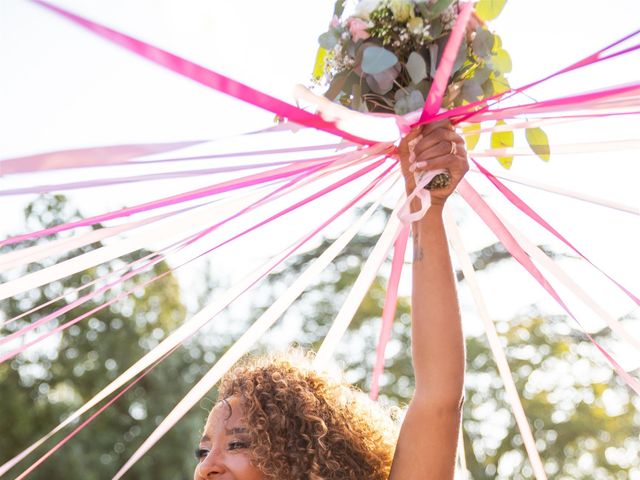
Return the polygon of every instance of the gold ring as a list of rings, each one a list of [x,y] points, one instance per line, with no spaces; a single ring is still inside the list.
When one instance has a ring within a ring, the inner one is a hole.
[[[451,141],[451,149],[449,153],[451,155],[455,155],[457,151],[457,147],[455,143],[456,142]]]

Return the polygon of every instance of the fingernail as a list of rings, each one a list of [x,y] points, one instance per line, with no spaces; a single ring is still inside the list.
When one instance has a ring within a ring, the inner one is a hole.
[[[418,162],[414,165],[416,165],[416,168],[426,168],[428,164],[428,162],[426,161],[420,161],[422,162]]]
[[[409,171],[413,173],[414,171],[415,173],[416,165],[417,164],[411,164],[409,167]]]

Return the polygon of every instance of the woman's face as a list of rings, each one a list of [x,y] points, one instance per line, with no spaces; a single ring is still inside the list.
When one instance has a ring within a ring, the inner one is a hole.
[[[197,454],[199,462],[194,473],[194,480],[214,479],[219,480],[264,480],[263,474],[250,462],[250,448],[249,437],[242,407],[239,398],[231,397],[227,401],[219,402],[210,413],[199,445]]]

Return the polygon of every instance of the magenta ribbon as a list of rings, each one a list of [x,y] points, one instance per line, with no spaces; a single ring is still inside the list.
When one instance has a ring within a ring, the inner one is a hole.
[[[637,304],[640,305],[640,299],[613,278],[590,260],[570,242],[536,212],[525,202],[490,172],[474,159],[470,158],[478,168],[495,187],[515,206],[564,243],[576,253],[604,275],[616,285]]]
[[[467,2],[462,8],[455,23],[446,45],[431,86],[421,115],[416,125],[428,122],[437,114],[442,104],[442,102],[465,32],[473,10],[473,3]]]
[[[164,50],[122,33],[79,16],[61,8],[40,0],[32,1],[66,18],[76,24],[103,38],[170,70],[208,87],[266,110],[301,125],[324,131],[344,138],[359,144],[370,145],[375,142],[352,135],[337,128],[333,122],[326,121],[318,115],[310,113],[216,72]]]
[[[269,270],[265,272],[243,291],[239,293],[236,298],[245,293],[254,286],[270,272],[292,255],[296,251],[309,240],[315,236],[328,225],[333,222],[361,200],[378,185],[381,180],[385,177],[396,164],[396,162],[383,172],[344,206],[319,226],[315,228],[296,242],[293,246],[289,248],[288,252],[275,263],[271,265]],[[82,424],[68,436],[49,450],[36,464],[29,467],[19,478],[23,478],[43,462],[47,458],[56,451],[73,436],[86,426],[109,406],[117,400],[129,387],[127,386],[117,395]],[[136,381],[143,377],[160,362],[173,352],[169,352],[143,373]],[[171,272],[171,269],[155,278],[159,278]],[[148,283],[156,279],[152,279]]]
[[[87,312],[47,332],[11,351],[0,356],[0,363],[7,361],[34,345],[90,316],[117,301],[127,296],[135,290],[148,284],[207,254],[256,229],[310,202],[315,200],[340,187],[368,173],[382,164],[385,160],[383,159],[366,166],[333,184],[317,192],[246,229],[176,267],[154,277],[130,290],[122,292],[117,296]],[[110,284],[104,286],[99,289],[84,296],[29,325],[0,340],[0,345],[49,321],[117,285],[164,259],[164,254],[131,271]],[[236,213],[224,220],[190,237],[180,248],[184,247],[198,240],[223,224],[232,220],[261,204],[268,198],[290,185],[279,188],[262,199]],[[371,188],[377,184],[383,176],[387,174],[393,165],[383,172],[372,184]]]
[[[374,400],[378,399],[380,378],[384,370],[384,363],[386,347],[391,336],[392,328],[397,306],[399,282],[404,264],[404,259],[409,236],[411,229],[410,225],[405,225],[402,229],[394,245],[394,251],[391,271],[387,286],[382,316],[382,321],[380,333],[376,351],[376,359],[372,375],[372,381],[370,389],[370,398]]]
[[[640,381],[626,372],[612,356],[591,336],[548,281],[535,265],[525,251],[480,195],[464,178],[458,186],[458,191],[466,201],[498,238],[509,252],[534,278],[581,328],[586,336],[603,355],[621,377],[636,393],[640,396]]]
[[[314,160],[309,160],[299,165],[291,165],[274,169],[268,171],[234,179],[198,189],[111,212],[106,213],[80,220],[59,225],[38,231],[15,236],[0,242],[0,246],[14,244],[25,240],[38,238],[79,227],[92,225],[106,221],[127,216],[154,209],[218,194],[237,189],[261,184],[290,177],[307,170],[314,168]],[[333,157],[327,157],[328,159],[341,157],[341,155]]]

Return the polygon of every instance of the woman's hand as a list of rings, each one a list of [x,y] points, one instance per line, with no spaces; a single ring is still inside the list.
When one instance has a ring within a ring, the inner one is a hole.
[[[399,151],[402,169],[408,194],[415,189],[414,173],[444,169],[448,170],[451,181],[447,187],[430,190],[431,203],[435,205],[442,205],[455,189],[462,178],[469,168],[464,141],[461,136],[457,134],[449,121],[445,120],[424,125],[413,130],[401,141]],[[410,142],[413,143],[414,156],[410,153]]]

